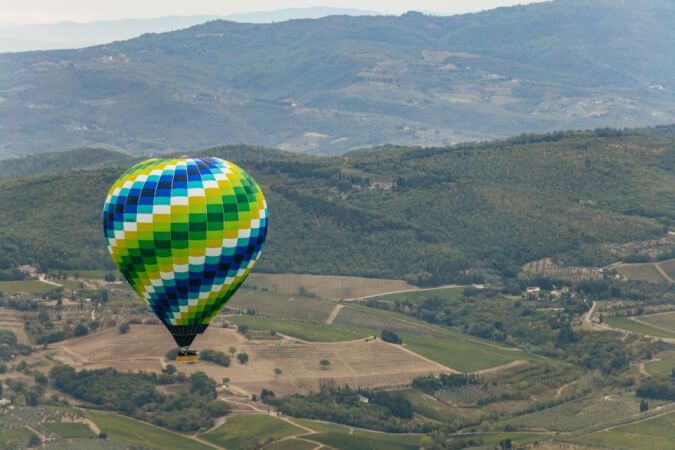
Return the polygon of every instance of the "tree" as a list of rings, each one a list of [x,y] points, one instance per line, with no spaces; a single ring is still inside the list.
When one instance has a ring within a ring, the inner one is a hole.
[[[174,365],[170,364],[168,364],[165,369],[165,372],[170,375],[172,375],[176,373],[177,371],[176,367]]]
[[[386,342],[396,344],[402,344],[402,340],[398,334],[393,331],[385,329],[383,329],[381,333],[381,339]]]
[[[223,385],[228,385],[230,381],[231,381],[229,377],[224,377],[222,381]]]
[[[249,326],[245,324],[242,324],[238,326],[238,332],[242,335],[246,335],[246,334],[249,330]]]
[[[44,386],[46,386],[48,383],[48,378],[43,373],[39,372],[35,374],[34,378],[37,384]]]
[[[125,322],[121,324],[118,329],[120,334],[127,334],[130,329],[130,327],[128,323]]]
[[[327,359],[321,359],[319,363],[324,370],[328,368],[330,365],[331,364],[329,360]]]
[[[282,374],[282,369],[279,368],[275,368],[274,371],[275,375],[278,376]]]
[[[236,347],[232,346],[230,346],[228,350],[230,354],[231,354],[233,358],[234,356],[235,355],[237,351]]]
[[[249,357],[247,353],[243,352],[240,353],[236,355],[239,361],[241,364],[245,364],[249,361]]]
[[[216,398],[216,385],[215,381],[209,378],[206,373],[200,371],[193,373],[190,377],[190,392],[200,395],[212,398]]]
[[[106,282],[112,282],[116,281],[116,278],[114,274],[112,273],[107,273],[104,278]]]
[[[29,448],[30,447],[37,447],[41,445],[41,439],[35,434],[31,434],[28,441]]]
[[[98,434],[98,438],[101,439],[106,439],[107,437],[107,433],[103,432],[101,432]]]
[[[88,335],[89,330],[85,324],[79,323],[74,329],[73,333],[75,337],[79,337]]]
[[[640,401],[640,412],[645,412],[649,410],[649,406],[648,401],[647,401],[643,399],[643,400]]]

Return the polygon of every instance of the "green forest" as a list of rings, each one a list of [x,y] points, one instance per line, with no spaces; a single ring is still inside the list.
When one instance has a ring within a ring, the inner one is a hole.
[[[479,281],[491,277],[515,277],[523,263],[552,255],[564,263],[601,266],[614,260],[603,245],[662,237],[675,219],[675,202],[665,201],[675,196],[675,126],[651,129],[582,131],[520,136],[508,140],[434,148],[389,147],[358,151],[339,157],[316,157],[254,147],[234,146],[215,148],[194,153],[225,158],[241,165],[261,184],[268,200],[270,215],[270,234],[257,270],[282,273],[286,272],[400,278],[421,285]],[[44,269],[114,269],[101,239],[101,208],[109,186],[135,159],[127,156],[107,155],[101,150],[101,158],[94,162],[71,157],[68,153],[46,154],[32,173],[23,162],[15,160],[13,178],[0,178],[0,271],[31,262]]]

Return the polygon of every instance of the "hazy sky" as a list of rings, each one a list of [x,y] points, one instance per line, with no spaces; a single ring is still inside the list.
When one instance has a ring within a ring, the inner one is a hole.
[[[259,0],[249,0],[245,2],[210,0],[123,0],[103,1],[81,0],[0,0],[0,23],[47,23],[67,20],[76,21],[111,20],[126,18],[143,18],[173,15],[199,15],[203,14],[224,15],[235,13],[263,11],[297,7],[326,6],[363,9],[397,14],[412,10],[449,14],[461,13],[517,4],[533,3],[541,0],[418,0],[414,1],[388,0],[291,0],[287,1]]]

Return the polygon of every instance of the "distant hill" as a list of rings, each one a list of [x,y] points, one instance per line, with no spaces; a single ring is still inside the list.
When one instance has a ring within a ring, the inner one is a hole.
[[[333,16],[315,20],[295,20],[272,24],[248,24],[217,20],[172,33],[150,34],[127,41],[80,50],[0,54],[0,157],[88,146],[125,149],[133,153],[185,151],[230,143],[244,143],[310,153],[333,154],[388,143],[403,145],[442,145],[462,141],[504,137],[521,132],[675,123],[675,3],[669,0],[638,0],[627,2],[604,0],[560,0],[451,17],[434,17],[412,12],[402,16]]]
[[[420,284],[479,281],[515,275],[524,262],[555,255],[570,263],[604,265],[614,261],[605,245],[662,237],[675,220],[675,126],[648,130],[570,132],[541,135],[525,135],[503,141],[424,149],[390,147],[350,153],[342,157],[316,157],[260,148],[238,146],[209,149],[198,154],[220,156],[243,165],[262,185],[268,200],[271,218],[269,240],[258,268],[263,271],[353,275],[407,279]],[[45,156],[59,171],[43,175],[0,180],[0,269],[31,262],[54,269],[112,267],[101,238],[100,211],[109,186],[132,162],[125,156],[94,151],[101,164],[87,169],[85,150],[64,153],[60,164],[55,153]],[[33,158],[14,161],[14,170],[29,174],[18,161],[35,162]]]
[[[146,33],[159,33],[172,31],[219,19],[237,22],[256,23],[269,23],[297,19],[312,19],[334,15],[372,15],[377,13],[363,10],[340,8],[311,7],[309,8],[293,8],[242,14],[235,14],[223,16],[213,15],[171,16],[146,19],[129,19],[80,23],[76,22],[61,22],[50,24],[10,25],[0,23],[0,53],[7,52],[80,48],[134,38]]]

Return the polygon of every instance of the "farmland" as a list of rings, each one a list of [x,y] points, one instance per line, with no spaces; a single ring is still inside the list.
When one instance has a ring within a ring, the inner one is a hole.
[[[600,425],[618,420],[624,420],[640,413],[639,407],[640,399],[633,395],[619,393],[597,398],[584,398],[567,402],[554,407],[509,419],[506,423],[518,427],[526,427],[532,429],[547,429],[552,431],[567,432],[582,428]]]
[[[238,316],[230,319],[238,325],[246,325],[255,330],[261,330],[274,331],[300,339],[308,341],[323,342],[335,342],[351,340],[372,336],[376,331],[369,332],[366,330],[352,327],[340,326],[330,326],[322,325],[296,320],[280,320],[263,318],[252,316]]]
[[[298,295],[301,291],[325,299],[346,299],[362,297],[403,290],[413,290],[418,288],[400,280],[394,280],[341,276],[319,275],[284,274],[266,274],[254,273],[249,276],[247,283],[260,289],[266,289],[273,292],[289,296]]]
[[[58,287],[38,280],[22,280],[20,281],[4,281],[0,282],[0,291],[6,294],[17,293],[21,293],[41,295],[58,289]]]
[[[675,259],[659,262],[659,264],[663,271],[670,277],[675,279]]]
[[[376,450],[384,448],[395,450],[418,450],[421,435],[401,434],[377,433],[324,422],[302,419],[296,419],[293,421],[316,432],[316,434],[310,434],[307,438],[339,449],[360,450]]]
[[[230,378],[233,385],[252,393],[258,393],[264,386],[282,394],[297,392],[316,391],[322,378],[331,378],[342,384],[349,384],[353,386],[367,386],[409,383],[413,377],[428,373],[437,373],[446,369],[397,346],[384,343],[380,340],[311,343],[288,339],[247,340],[233,329],[213,327],[194,341],[197,348],[208,348],[225,352],[232,346],[251,357],[246,365],[235,362],[227,368],[203,361],[183,368],[188,374],[201,369],[215,379]],[[133,325],[127,334],[119,334],[116,329],[109,329],[91,334],[87,337],[72,339],[53,345],[54,357],[75,367],[90,368],[112,367],[121,370],[137,370],[160,371],[163,355],[175,345],[170,336],[161,326],[145,325]],[[327,359],[332,363],[326,370],[319,365],[321,359]],[[283,373],[277,377],[274,372],[274,368],[280,368]]]
[[[645,364],[645,368],[649,374],[658,375],[664,375],[671,374],[673,369],[675,369],[675,352],[671,351],[658,354],[654,360]]]
[[[274,417],[263,415],[255,416],[244,416],[228,418],[225,423],[216,429],[201,436],[206,440],[215,444],[220,445],[232,450],[239,450],[245,448],[250,448],[257,443],[261,443],[271,439],[275,440],[294,435],[301,434],[305,431],[280,419]]]
[[[650,326],[644,323],[638,322],[629,318],[621,317],[607,317],[603,321],[612,327],[627,331],[662,338],[675,338],[675,332],[671,332]]]
[[[81,438],[94,438],[96,436],[88,425],[83,423],[60,423],[56,422],[54,423],[45,423],[44,426],[50,431],[66,439]]]
[[[247,289],[245,288],[238,291],[233,297],[227,306],[231,308],[247,310],[255,310],[258,314],[279,319],[295,319],[299,320],[319,323],[323,323],[334,307],[334,303],[316,298],[312,298],[304,296],[282,294],[266,291]]]
[[[110,440],[132,447],[139,447],[151,449],[164,449],[169,448],[185,450],[205,450],[210,449],[210,447],[176,433],[136,420],[115,414],[92,411],[87,411],[86,417],[93,421],[99,427],[102,432],[105,432]]]
[[[644,449],[657,450],[672,450],[675,439],[675,412],[664,415],[640,422],[611,429],[612,430],[602,431],[581,437],[579,441],[608,446],[640,450]]]
[[[0,433],[0,448],[22,448],[27,444],[30,437],[36,435],[25,427],[21,427],[13,430],[8,431],[4,431]]]
[[[662,329],[662,330],[674,333],[675,335],[675,312],[667,312],[665,313],[660,313],[656,314],[644,315],[637,318],[641,321],[645,323],[654,328]]]
[[[653,283],[664,283],[667,281],[658,270],[653,263],[639,263],[637,264],[621,264],[614,268],[617,272],[629,280],[642,281]]]
[[[492,347],[467,339],[457,338],[453,339],[436,337],[427,335],[407,333],[401,333],[405,345],[415,352],[442,364],[460,371],[471,372],[509,363],[521,358],[527,358],[524,352],[503,350],[498,347]]]

